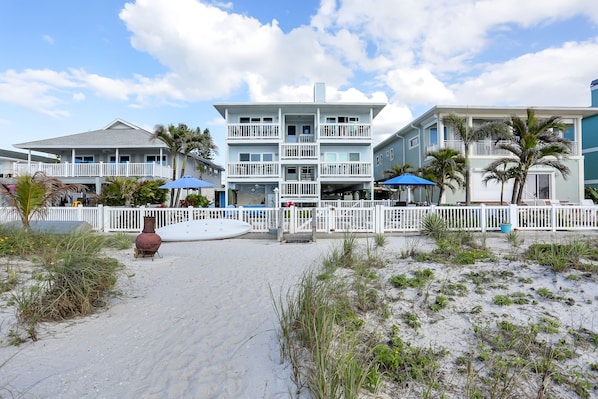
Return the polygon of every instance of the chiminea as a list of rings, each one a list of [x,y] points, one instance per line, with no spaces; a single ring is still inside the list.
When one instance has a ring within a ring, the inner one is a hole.
[[[137,236],[135,240],[135,249],[134,256],[135,258],[142,257],[152,257],[157,253],[162,241],[160,236],[155,231],[155,216],[144,216],[144,227],[142,233]]]

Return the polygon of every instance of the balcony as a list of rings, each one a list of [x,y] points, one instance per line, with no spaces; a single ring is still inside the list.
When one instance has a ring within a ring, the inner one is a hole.
[[[370,124],[346,123],[324,123],[320,125],[320,139],[372,139]]]
[[[319,156],[318,145],[314,143],[301,143],[297,144],[293,143],[286,143],[281,145],[281,160],[318,160]]]
[[[511,152],[498,148],[496,144],[493,140],[481,140],[470,145],[471,156],[481,156],[502,157],[506,157],[512,155]],[[445,140],[444,144],[446,148],[452,148],[464,153],[464,146],[462,140]],[[572,144],[571,155],[573,156],[578,155],[578,142],[571,142]],[[427,147],[427,151],[437,151],[440,146],[437,145]]]
[[[236,163],[228,163],[227,176],[235,178],[279,178],[279,164],[275,162],[238,162]]]
[[[278,124],[268,123],[258,123],[254,124],[240,123],[228,123],[227,138],[229,141],[238,140],[276,140],[280,137],[279,133],[280,129]]]
[[[296,182],[285,182],[281,183],[280,189],[280,193],[281,199],[290,198],[295,199],[299,198],[306,199],[319,199],[319,184],[316,182],[309,182],[300,181]]]
[[[87,163],[46,163],[14,164],[14,175],[20,175],[27,174],[31,175],[37,172],[42,172],[49,176],[58,178],[71,177],[141,177],[168,178],[172,178],[172,168],[169,166],[161,165],[157,163]]]
[[[372,177],[372,164],[368,162],[329,162],[320,164],[320,176],[323,178],[340,178],[357,177],[368,178]]]

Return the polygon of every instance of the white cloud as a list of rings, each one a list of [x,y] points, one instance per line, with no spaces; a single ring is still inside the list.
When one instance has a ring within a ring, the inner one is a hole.
[[[466,80],[463,84],[452,87],[461,103],[480,105],[491,104],[560,106],[590,106],[590,95],[589,86],[590,82],[598,77],[598,59],[587,55],[598,53],[598,38],[584,43],[568,43],[558,48],[551,48],[522,56],[499,65],[488,65],[480,75]]]
[[[45,35],[42,35],[42,39],[49,44],[52,45],[54,44],[54,40],[53,37],[47,34],[43,34]]]
[[[508,33],[516,27],[533,28],[580,15],[598,23],[598,2],[583,0],[372,0],[366,5],[359,0],[321,0],[319,9],[308,24],[299,26],[285,34],[275,20],[265,24],[250,16],[234,13],[234,2],[187,0],[139,0],[125,5],[119,16],[131,34],[130,42],[134,48],[151,56],[168,69],[165,74],[150,76],[138,74],[116,78],[75,67],[65,72],[43,70],[7,71],[0,74],[0,100],[20,105],[56,117],[68,114],[69,103],[86,101],[90,94],[125,103],[133,109],[158,104],[178,107],[183,103],[232,97],[246,91],[250,101],[313,101],[313,82],[326,82],[329,101],[362,101],[391,102],[378,118],[385,127],[396,122],[395,130],[403,125],[411,113],[406,107],[440,104],[512,104],[589,105],[588,82],[598,77],[598,60],[589,56],[598,52],[597,38],[590,38],[585,42],[553,43],[551,48],[541,48],[532,53],[515,55],[503,60],[498,57],[491,64],[478,62],[475,57],[493,47],[497,31]],[[43,39],[50,43],[54,40],[47,34]]]

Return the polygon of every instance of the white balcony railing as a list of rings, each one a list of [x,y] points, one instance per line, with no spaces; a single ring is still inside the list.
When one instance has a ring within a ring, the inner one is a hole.
[[[228,125],[227,138],[230,140],[237,140],[258,139],[262,140],[275,139],[279,139],[279,124],[267,123],[249,124],[233,123]]]
[[[333,163],[324,163],[320,164],[320,175],[322,178],[331,177],[372,177],[372,165],[368,162],[335,162]]]
[[[305,160],[310,159],[315,160],[319,159],[318,145],[305,143],[300,144],[290,143],[281,144],[281,160]]]
[[[484,140],[473,143],[470,147],[471,151],[470,156],[488,156],[503,157],[511,155],[513,154],[508,151],[498,148],[494,140]],[[444,144],[446,148],[452,148],[464,153],[464,143],[460,140],[445,140]],[[578,155],[578,149],[577,142],[572,142],[571,155]],[[427,151],[434,151],[438,149],[438,146],[430,146]]]
[[[281,183],[280,192],[281,198],[304,198],[319,199],[319,183],[315,182],[304,182],[301,181],[297,182],[285,182]]]
[[[237,163],[228,163],[227,174],[230,177],[279,177],[279,164],[275,162],[237,162]]]
[[[46,163],[14,164],[14,175],[30,174],[31,175],[37,172],[42,172],[51,177],[147,177],[172,178],[172,167],[154,163],[72,163],[64,162],[66,163]]]
[[[344,123],[324,123],[320,125],[320,139],[334,139],[338,138],[345,139],[369,139],[372,137],[370,124]]]

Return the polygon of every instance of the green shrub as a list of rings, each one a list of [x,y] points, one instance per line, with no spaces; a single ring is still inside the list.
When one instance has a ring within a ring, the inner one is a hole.
[[[422,234],[435,240],[436,241],[443,239],[446,235],[448,231],[447,225],[445,220],[440,214],[434,213],[430,213],[423,218],[422,223]]]

